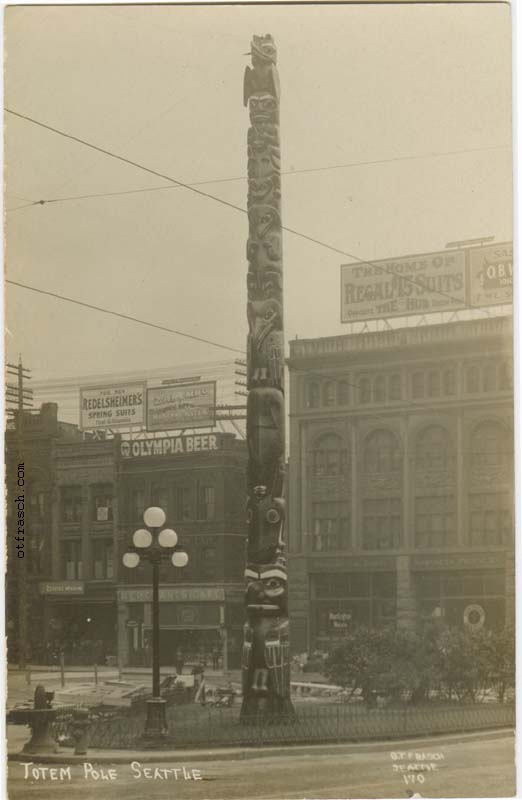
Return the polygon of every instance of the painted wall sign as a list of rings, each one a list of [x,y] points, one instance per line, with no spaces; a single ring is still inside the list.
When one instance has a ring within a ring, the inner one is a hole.
[[[225,601],[224,587],[200,587],[188,586],[186,587],[164,588],[159,588],[159,598],[160,602],[186,602]],[[137,602],[152,603],[152,589],[144,587],[142,588],[133,588],[117,589],[118,602],[125,603],[133,603]]]
[[[222,441],[220,434],[200,434],[202,435],[165,437],[157,439],[127,441],[122,441],[120,445],[120,453],[123,458],[132,458],[153,457],[171,455],[191,455],[195,453],[215,451],[220,450]]]
[[[470,304],[481,306],[508,304],[512,303],[513,297],[513,243],[501,243],[482,247],[469,249]]]
[[[470,306],[485,306],[512,303],[513,253],[512,243],[500,243],[486,246],[463,248],[368,262],[341,265],[341,322],[345,323],[457,310]]]
[[[145,405],[145,384],[141,383],[124,384],[89,388],[84,386],[80,390],[80,429],[85,430],[91,430],[124,427],[135,425],[143,426],[145,419],[144,409]]]
[[[85,586],[83,581],[64,581],[62,582],[41,582],[39,585],[39,591],[41,595],[83,595],[85,592]]]
[[[148,431],[161,431],[188,428],[209,427],[215,426],[216,385],[215,381],[187,384],[153,387],[147,391],[147,422],[146,426]]]

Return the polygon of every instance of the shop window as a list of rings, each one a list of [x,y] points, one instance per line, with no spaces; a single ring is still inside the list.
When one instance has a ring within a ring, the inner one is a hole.
[[[373,390],[373,398],[374,402],[384,402],[386,399],[386,380],[384,376],[378,376],[374,379]]]
[[[371,384],[369,378],[364,377],[359,379],[358,386],[358,402],[362,404],[371,402]]]
[[[389,549],[399,547],[401,536],[402,504],[400,498],[381,498],[363,501],[363,549],[368,550]]]
[[[335,391],[335,384],[333,381],[329,381],[323,384],[323,406],[331,406],[335,405],[336,400]]]
[[[428,374],[428,396],[433,397],[440,397],[440,374],[438,370],[431,370]]]
[[[82,544],[80,540],[67,540],[62,543],[63,565],[63,572],[65,580],[83,580]]]
[[[400,445],[398,439],[391,431],[385,430],[378,430],[369,435],[366,441],[365,452],[364,457],[365,471],[372,474],[389,472],[401,470],[402,466],[402,454]]]
[[[31,508],[32,512],[36,518],[41,519],[45,516],[46,508],[46,493],[43,491],[33,490],[29,490]]]
[[[178,520],[188,520],[192,518],[191,509],[191,495],[189,487],[176,487],[175,492],[175,518]]]
[[[389,388],[390,400],[395,401],[402,399],[402,382],[400,374],[394,374],[390,376],[389,383]]]
[[[417,372],[413,373],[411,381],[412,389],[412,397],[415,399],[420,399],[424,398],[425,394],[425,379],[424,372]]]
[[[484,392],[488,392],[495,391],[497,387],[496,372],[496,364],[488,364],[483,367],[482,386]]]
[[[416,467],[419,469],[438,470],[447,470],[451,468],[453,463],[453,451],[450,436],[447,430],[440,426],[431,426],[419,432],[416,439],[415,460]]]
[[[113,515],[113,489],[111,484],[104,484],[102,485],[94,486],[92,490],[93,504],[93,520],[99,522],[105,522],[112,521]]]
[[[480,391],[480,369],[478,365],[472,365],[467,367],[466,372],[466,393],[476,393]]]
[[[96,539],[92,541],[93,554],[92,558],[93,570],[93,576],[94,580],[112,579],[114,575],[113,570],[113,542],[109,539]]]
[[[212,486],[204,486],[199,488],[199,507],[198,518],[204,520],[209,520],[215,518],[215,488]]]
[[[449,546],[455,543],[456,535],[456,518],[455,499],[453,495],[446,496],[417,497],[415,503],[415,546],[421,548],[433,548]]]
[[[66,523],[77,523],[81,522],[82,516],[82,492],[81,487],[63,487],[61,491],[61,501],[62,521]]]
[[[511,464],[513,449],[513,439],[503,426],[496,422],[484,422],[476,427],[471,438],[471,463],[473,466],[492,467],[497,467]]]
[[[158,485],[153,485],[151,489],[151,505],[156,506],[162,508],[167,515],[168,509],[168,491],[166,487]]]
[[[306,398],[306,404],[307,408],[318,408],[320,399],[320,392],[318,383],[314,382],[307,383]]]
[[[331,550],[341,550],[349,547],[350,525],[348,507],[346,503],[332,502],[330,503],[314,503],[312,507],[312,550],[316,552]]]
[[[509,493],[478,493],[469,495],[469,510],[470,542],[471,546],[482,545],[486,546],[507,544],[512,541],[512,503]]]
[[[337,396],[339,405],[348,405],[350,402],[350,389],[348,381],[339,381],[337,388]]]
[[[347,473],[347,450],[343,449],[341,437],[333,434],[326,434],[319,438],[312,453],[313,474],[317,477],[329,475],[338,475]]]
[[[145,493],[143,489],[134,489],[131,493],[131,508],[132,516],[133,520],[139,520],[141,523],[143,520],[143,516],[145,509]]]
[[[446,369],[443,374],[443,391],[445,396],[451,396],[456,394],[456,375],[455,371],[452,367],[451,369]]]

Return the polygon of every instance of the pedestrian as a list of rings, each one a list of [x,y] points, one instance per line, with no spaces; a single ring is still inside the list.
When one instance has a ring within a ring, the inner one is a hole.
[[[217,647],[218,646],[215,646],[212,651],[212,667],[214,671],[218,670],[219,666],[219,651]]]
[[[184,661],[183,656],[183,652],[181,647],[178,647],[176,651],[176,661],[175,665],[176,667],[176,671],[178,675],[181,675],[183,671]]]

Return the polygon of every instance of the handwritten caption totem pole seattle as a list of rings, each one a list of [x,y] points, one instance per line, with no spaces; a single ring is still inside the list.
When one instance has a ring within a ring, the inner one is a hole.
[[[290,697],[290,675],[287,570],[284,551],[285,509],[284,493],[285,447],[283,291],[279,124],[279,83],[276,65],[277,55],[272,36],[253,36],[251,47],[252,68],[246,67],[244,82],[244,104],[249,107],[251,127],[248,132],[248,209],[249,235],[247,247],[248,271],[247,412],[248,467],[247,478],[247,524],[246,613],[242,662],[243,688],[242,719],[255,715],[270,716],[293,713]]]

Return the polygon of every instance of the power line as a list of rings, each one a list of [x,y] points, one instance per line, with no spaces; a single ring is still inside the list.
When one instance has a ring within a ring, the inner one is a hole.
[[[53,297],[60,300],[67,302],[130,321],[197,341],[237,353],[244,354],[244,351],[207,339],[173,329],[128,315],[108,309],[103,308],[92,304],[35,287],[24,284],[10,279],[5,279],[7,283],[41,294]]]
[[[4,108],[6,112],[52,132],[67,139],[71,140],[102,153],[121,162],[126,163],[148,173],[164,179],[201,196],[214,201],[247,215],[247,210],[230,202],[166,175],[127,158],[100,147],[73,135],[65,132],[8,108]],[[386,273],[419,287],[421,285],[415,280],[407,276],[401,275],[381,265],[363,259],[353,254],[286,226],[282,226],[282,229],[298,237],[311,242],[331,251],[355,260],[359,263],[377,268]],[[439,295],[460,303],[460,299],[438,289],[432,289],[430,293]],[[476,309],[490,317],[490,311],[481,307],[466,303],[465,307]]]
[[[361,166],[371,166],[389,163],[465,154],[479,152],[508,149],[508,146],[492,146],[488,147],[476,148],[406,156],[401,156],[375,160],[359,161],[344,164],[284,171],[280,173],[287,176],[345,169]],[[94,199],[121,196],[182,188],[181,186],[167,186],[147,187],[129,190],[95,193],[44,199],[28,202],[28,205],[43,205],[87,199]],[[242,181],[248,180],[247,176],[210,179],[200,181],[194,181],[186,185],[191,187]]]

